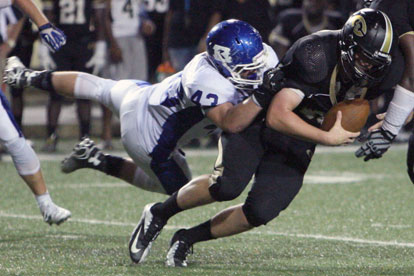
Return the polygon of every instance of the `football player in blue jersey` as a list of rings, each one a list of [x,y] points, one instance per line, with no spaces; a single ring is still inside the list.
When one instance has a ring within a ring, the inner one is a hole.
[[[15,120],[10,109],[10,106],[3,92],[0,89],[0,142],[10,155],[18,172],[21,177],[29,187],[34,195],[45,221],[50,224],[54,223],[59,224],[68,219],[71,215],[70,211],[56,205],[52,200],[48,192],[40,167],[40,163],[35,153],[24,137],[22,132]],[[34,21],[39,28],[41,41],[53,51],[57,51],[66,42],[66,38],[63,32],[51,25],[44,15],[31,0],[15,0],[14,3]],[[0,8],[6,7],[12,4],[12,0],[0,0]]]
[[[122,144],[132,160],[106,154],[100,151],[90,139],[86,139],[77,145],[72,153],[62,164],[63,171],[67,173],[83,168],[97,169],[147,190],[169,194],[174,193],[191,179],[191,174],[183,153],[180,149],[187,141],[209,133],[217,127],[229,132],[239,132],[253,121],[270,99],[266,94],[259,91],[253,93],[253,89],[261,84],[264,71],[275,66],[279,60],[271,47],[263,43],[260,34],[250,25],[242,21],[228,20],[218,24],[210,31],[207,41],[207,51],[195,56],[183,70],[155,85],[142,81],[123,80],[117,81],[97,77],[90,74],[75,72],[34,71],[27,69],[15,58],[8,59],[5,81],[13,86],[23,87],[32,86],[48,91],[52,91],[79,99],[91,99],[104,104],[120,117],[121,124]]]

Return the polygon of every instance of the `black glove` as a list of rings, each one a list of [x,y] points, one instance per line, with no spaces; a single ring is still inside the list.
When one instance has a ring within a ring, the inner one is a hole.
[[[263,108],[267,108],[271,101],[274,95],[281,90],[284,77],[284,73],[280,70],[281,69],[277,67],[267,70],[264,74],[263,79],[263,83],[259,87],[253,91],[253,99],[259,106]]]
[[[412,183],[414,184],[414,135],[413,133],[410,137],[408,144],[407,159],[407,171]]]
[[[355,153],[356,157],[360,157],[365,156],[364,161],[369,161],[367,160],[381,158],[383,154],[387,151],[390,146],[396,135],[395,135],[388,131],[381,128],[371,132],[368,137],[368,139]]]

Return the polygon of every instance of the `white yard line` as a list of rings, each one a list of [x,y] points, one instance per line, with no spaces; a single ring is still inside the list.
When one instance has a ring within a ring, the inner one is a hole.
[[[414,248],[414,242],[387,241],[371,240],[357,238],[337,236],[329,236],[317,234],[304,234],[296,233],[296,234],[280,232],[270,231],[266,231],[255,230],[247,232],[247,234],[257,235],[260,234],[300,238],[309,239],[325,240],[343,242],[348,242],[360,244],[364,244],[378,246],[390,246],[410,248]],[[88,224],[101,225],[133,227],[137,225],[134,223],[111,221],[98,220],[88,219],[81,219],[71,218],[69,222],[83,223]],[[15,214],[11,214],[0,212],[0,217],[23,219],[38,220],[42,220],[42,216],[27,215]],[[170,226],[168,225],[164,228],[174,230],[189,227],[187,226]]]
[[[316,149],[316,154],[346,153],[352,153],[356,151],[360,146],[348,146],[336,147],[318,146]],[[216,149],[185,149],[185,152],[188,157],[198,157],[196,156],[205,157],[216,157],[218,153]],[[37,152],[38,157],[42,161],[60,161],[64,159],[69,153],[65,154],[48,154]],[[396,144],[391,147],[389,151],[405,151],[407,148],[407,144]],[[126,152],[122,151],[111,151],[110,154],[127,157]],[[3,155],[2,162],[10,162],[12,161],[9,155]]]

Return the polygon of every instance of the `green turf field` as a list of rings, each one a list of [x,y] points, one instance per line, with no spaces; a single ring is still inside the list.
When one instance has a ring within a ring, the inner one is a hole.
[[[101,174],[86,170],[68,175],[61,175],[58,161],[42,161],[43,170],[55,202],[71,210],[73,218],[62,225],[50,227],[43,222],[33,196],[17,176],[13,164],[9,162],[1,162],[0,167],[1,199],[0,204],[0,275],[261,275],[414,275],[414,188],[405,172],[405,149],[400,147],[391,151],[382,159],[366,163],[353,157],[353,152],[335,153],[324,152],[316,154],[302,190],[286,211],[268,225],[237,236],[194,245],[194,254],[189,256],[189,268],[165,268],[164,261],[170,237],[178,228],[198,224],[225,207],[244,200],[246,193],[234,202],[216,204],[182,213],[172,219],[156,241],[146,263],[135,266],[129,259],[127,245],[130,235],[141,214],[141,210],[146,203],[163,200],[164,196],[143,191]],[[192,154],[188,158],[195,175],[211,171],[215,153],[205,153],[200,156]]]

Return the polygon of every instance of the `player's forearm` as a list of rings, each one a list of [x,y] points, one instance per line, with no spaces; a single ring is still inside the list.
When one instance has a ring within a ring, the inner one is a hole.
[[[307,141],[319,144],[324,144],[329,145],[328,137],[326,132],[307,123],[303,120],[297,115],[293,112],[289,110],[281,111],[276,112],[272,112],[272,114],[268,114],[266,118],[266,125],[271,128],[288,135]]]
[[[32,0],[14,0],[14,4],[15,4],[26,14],[32,19],[38,27],[43,25],[49,22],[45,15],[42,12],[36,5]]]
[[[224,117],[221,127],[224,131],[232,133],[237,133],[243,130],[250,125],[263,108],[257,106],[251,98],[248,98],[247,100],[237,105],[230,108]]]

